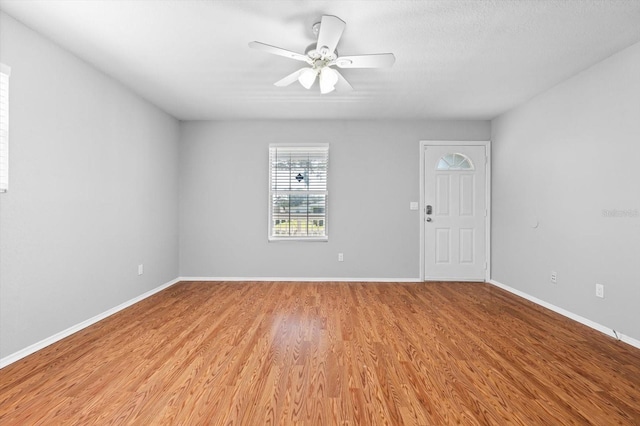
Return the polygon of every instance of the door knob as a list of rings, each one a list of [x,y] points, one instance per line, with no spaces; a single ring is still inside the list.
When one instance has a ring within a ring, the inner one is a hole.
[[[426,220],[427,222],[431,222],[432,220],[432,218],[431,217],[427,217]]]

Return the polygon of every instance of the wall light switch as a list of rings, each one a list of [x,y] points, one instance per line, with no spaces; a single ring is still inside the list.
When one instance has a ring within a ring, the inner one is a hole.
[[[602,284],[596,283],[596,296],[600,298],[604,298],[604,285]]]
[[[142,275],[143,273],[143,264],[139,264],[138,267],[138,275]]]
[[[417,202],[410,202],[410,210],[418,210],[419,208],[419,203]]]

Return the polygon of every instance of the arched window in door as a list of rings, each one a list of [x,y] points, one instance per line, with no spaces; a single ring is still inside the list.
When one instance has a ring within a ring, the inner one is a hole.
[[[450,153],[441,157],[437,163],[436,170],[474,170],[473,164],[470,158],[460,153]]]

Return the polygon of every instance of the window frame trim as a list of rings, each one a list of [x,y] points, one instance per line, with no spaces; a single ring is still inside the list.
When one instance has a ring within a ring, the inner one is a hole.
[[[268,213],[267,234],[267,238],[268,242],[328,242],[329,236],[329,185],[330,163],[329,159],[330,143],[270,143],[268,146],[268,186],[267,190],[268,198],[268,204],[267,209]],[[319,150],[326,150],[327,154],[327,188],[325,192],[325,211],[324,218],[325,236],[272,236],[273,213],[272,190],[272,173],[271,152],[272,148],[282,148],[299,149],[302,151],[307,151],[316,148]]]
[[[10,178],[9,171],[9,149],[10,151],[9,142],[9,129],[10,125],[9,121],[10,109],[9,101],[10,91],[10,87],[11,67],[3,63],[0,63],[0,72],[6,79],[7,88],[6,89],[7,93],[6,100],[6,128],[3,129],[6,133],[4,148],[0,147],[1,152],[0,155],[0,160],[3,158],[7,168],[3,167],[0,169],[0,173],[6,173],[6,179],[0,178],[0,193],[7,193],[9,190],[9,182]]]

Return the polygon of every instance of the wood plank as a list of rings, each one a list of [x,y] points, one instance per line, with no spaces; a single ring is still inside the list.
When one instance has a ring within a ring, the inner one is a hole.
[[[480,283],[382,283],[182,282],[65,339],[0,370],[0,425],[50,424],[360,424],[595,424],[640,424],[640,350],[609,337],[492,286]]]

